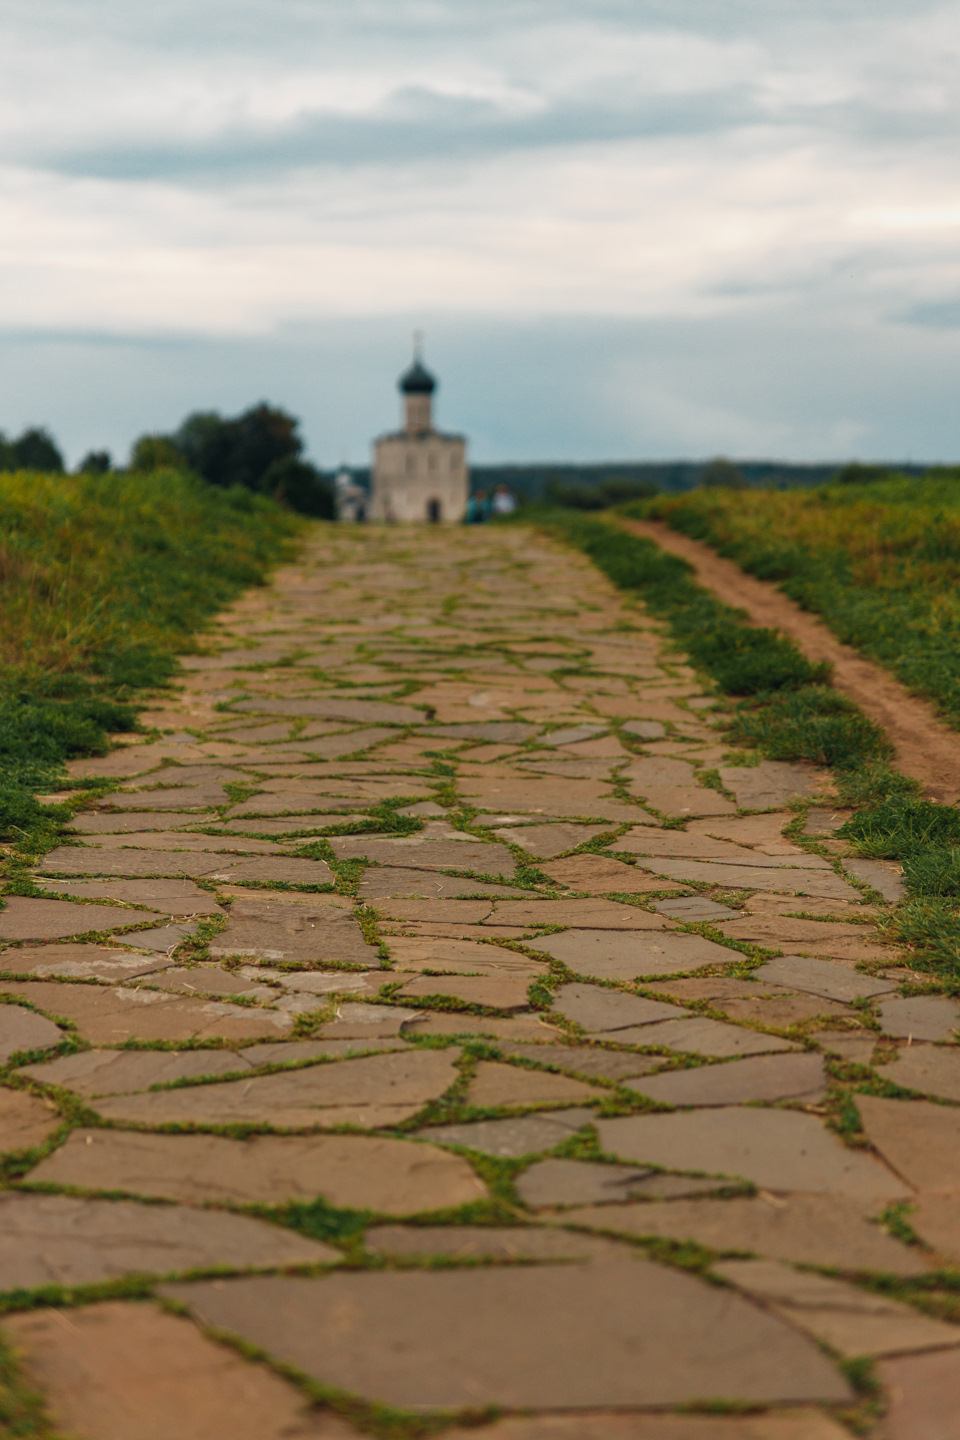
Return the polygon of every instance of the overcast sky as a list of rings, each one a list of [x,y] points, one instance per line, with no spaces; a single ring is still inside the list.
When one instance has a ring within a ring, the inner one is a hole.
[[[468,433],[476,460],[699,456],[960,459],[960,9],[900,0],[390,0],[5,0],[0,15],[0,428],[47,423],[75,462],[86,448],[107,445],[122,459],[138,432],[171,428],[193,408],[236,410],[264,397],[301,415],[312,455],[323,464],[366,461],[370,436],[396,423],[396,381],[416,326],[426,332],[426,358],[440,376],[438,423]]]

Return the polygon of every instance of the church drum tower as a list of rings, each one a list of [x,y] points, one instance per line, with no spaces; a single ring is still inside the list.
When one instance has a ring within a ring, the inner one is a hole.
[[[468,498],[469,486],[465,437],[440,433],[432,424],[432,397],[438,383],[425,367],[416,349],[413,362],[398,382],[404,404],[404,428],[382,436],[374,444],[370,519],[374,521],[403,522],[462,521]]]

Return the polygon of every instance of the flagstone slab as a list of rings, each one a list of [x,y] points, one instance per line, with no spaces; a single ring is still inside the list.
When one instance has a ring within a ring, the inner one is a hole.
[[[697,1054],[713,1058],[727,1058],[798,1050],[797,1046],[784,1038],[698,1016],[692,1018],[663,1021],[655,1025],[597,1032],[593,1038],[623,1044],[636,1044],[659,1047],[683,1053]]]
[[[86,1097],[92,1097],[146,1090],[152,1086],[172,1083],[186,1078],[211,1077],[247,1071],[252,1063],[240,1052],[229,1050],[188,1050],[180,1052],[163,1050],[125,1050],[93,1049],[22,1067],[21,1073],[44,1084],[59,1086]]]
[[[786,955],[765,963],[755,973],[758,979],[786,987],[790,987],[842,1002],[891,993],[896,988],[894,982],[854,971],[846,967],[810,957],[794,955]]]
[[[51,1104],[26,1091],[0,1087],[0,1152],[16,1152],[31,1149],[44,1143],[61,1122],[61,1118]]]
[[[778,847],[778,855],[772,856],[723,840],[680,831],[648,831],[638,830],[619,837],[611,843],[611,848],[618,851],[654,857],[699,859],[734,864],[745,864],[767,868],[778,868],[786,864],[807,869],[826,870],[831,868],[821,856],[807,854],[798,847],[785,844]]]
[[[875,1032],[825,1031],[807,1032],[807,1038],[815,1041],[828,1053],[837,1055],[848,1063],[863,1065],[870,1065],[878,1037]]]
[[[622,1080],[642,1075],[663,1064],[663,1057],[645,1056],[586,1045],[578,1046],[553,1043],[548,1045],[501,1041],[497,1047],[502,1054],[534,1061],[540,1064],[554,1066],[594,1078]]]
[[[481,873],[512,877],[517,869],[516,861],[507,846],[479,841],[434,839],[414,835],[397,838],[367,837],[332,837],[330,843],[338,859],[345,860],[364,857],[379,865],[394,865],[406,868],[472,870]]]
[[[663,916],[686,922],[732,918],[741,913],[715,902],[708,897],[696,896],[674,898],[654,901],[654,909]]]
[[[261,1364],[254,1364],[231,1349],[204,1336],[191,1320],[168,1314],[150,1303],[112,1301],[61,1311],[46,1309],[5,1317],[7,1335],[24,1359],[27,1384],[43,1393],[57,1431],[100,1440],[166,1440],[175,1435],[178,1440],[350,1440],[357,1432],[329,1412],[308,1412],[302,1392]]]
[[[68,847],[64,846],[48,853],[40,863],[40,869],[47,874],[73,876],[114,874],[123,877],[179,876],[205,876],[215,867],[218,858],[224,864],[231,863],[229,856],[218,857],[184,852],[153,852],[134,849],[106,851],[88,847]],[[137,923],[126,918],[126,924]]]
[[[735,795],[738,807],[742,809],[765,810],[780,808],[789,801],[815,793],[821,781],[822,772],[813,767],[778,761],[762,761],[756,766],[726,766],[720,768],[720,776],[725,788]]]
[[[773,1191],[804,1191],[838,1195],[869,1203],[908,1198],[909,1191],[895,1175],[867,1153],[847,1147],[814,1116],[794,1111],[731,1106],[727,1108],[632,1116],[596,1122],[602,1150],[627,1161],[640,1161],[670,1169],[727,1175],[753,1181],[757,1185]]]
[[[849,1432],[820,1410],[788,1408],[761,1414],[736,1414],[726,1415],[624,1412],[603,1411],[591,1413],[514,1416],[495,1422],[488,1430],[489,1440],[848,1440]],[[903,1436],[903,1440],[953,1440],[945,1434],[927,1432],[922,1436]],[[899,1434],[890,1440],[901,1440]]]
[[[761,1260],[733,1260],[714,1266],[714,1272],[751,1296],[762,1301],[776,1313],[847,1356],[885,1355],[960,1346],[960,1329],[924,1315],[913,1308],[836,1279]]]
[[[642,790],[645,785],[656,787],[693,784],[694,780],[694,770],[692,765],[680,759],[659,756],[653,757],[645,757],[634,760],[622,773],[623,777],[635,783],[638,789]]]
[[[578,899],[560,899],[551,900],[499,901],[492,913],[482,921],[483,926],[504,925],[521,926],[528,930],[548,926],[572,926],[589,929],[634,931],[638,930],[661,931],[667,928],[666,920],[634,904],[600,898]]]
[[[572,890],[598,895],[607,893],[640,894],[669,890],[670,886],[654,880],[644,871],[606,856],[583,854],[543,863],[539,868],[554,881]]]
[[[533,1071],[520,1067],[488,1061],[480,1061],[467,1091],[466,1104],[480,1108],[492,1108],[572,1102],[589,1102],[603,1097],[603,1092],[580,1080],[544,1071]]]
[[[736,808],[731,801],[717,791],[694,784],[652,786],[654,785],[635,785],[638,794],[642,795],[644,803],[655,811],[672,816],[736,815]]]
[[[857,1093],[854,1098],[868,1139],[893,1169],[918,1191],[937,1193],[960,1193],[960,1109],[927,1101],[895,1100]]]
[[[147,1206],[135,1202],[86,1199],[57,1195],[6,1192],[0,1196],[0,1292],[54,1285],[73,1286],[99,1283],[135,1274],[167,1274],[220,1267],[242,1269],[338,1262],[341,1252],[276,1225],[243,1216],[175,1206]]]
[[[285,856],[245,858],[201,853],[153,851],[133,849],[109,850],[73,847],[61,847],[44,857],[41,868],[46,874],[87,875],[112,874],[122,876],[188,876],[229,881],[275,882],[295,884],[326,885],[332,883],[334,876],[326,862]]]
[[[156,1126],[170,1124],[219,1125],[240,1123],[286,1130],[308,1129],[318,1126],[350,1125],[372,1130],[414,1117],[428,1100],[439,1098],[456,1079],[456,1049],[395,1052],[311,1066],[254,1078],[109,1098],[96,1105],[103,1118]]]
[[[402,1033],[405,1038],[412,1039],[424,1036],[469,1035],[508,1039],[512,1041],[545,1041],[560,1034],[559,1030],[545,1023],[541,1015],[534,1012],[507,1017],[483,1015],[466,1012],[433,1011],[420,1013],[412,1020],[403,1024]]]
[[[417,733],[429,740],[437,737],[457,740],[470,739],[515,744],[533,737],[540,727],[536,725],[512,721],[493,721],[489,722],[430,726],[430,728],[420,728]]]
[[[376,905],[377,912],[383,919],[414,922],[447,922],[466,925],[475,925],[485,918],[493,916],[494,900],[403,897],[383,897]]]
[[[245,778],[242,773],[234,768],[217,764],[202,764],[166,765],[162,768],[140,778],[131,779],[120,787],[122,792],[160,787],[172,789],[193,788],[199,785],[242,783]]]
[[[129,834],[178,829],[185,826],[202,822],[202,817],[187,815],[177,811],[145,812],[81,811],[73,816],[69,825],[71,831],[84,835],[111,834]],[[212,816],[212,823],[216,823]]]
[[[86,978],[108,981],[124,981],[159,972],[173,963],[167,956],[140,954],[133,950],[110,950],[94,944],[53,944],[12,948],[0,952],[0,974],[77,979]],[[128,939],[139,943],[141,931]]]
[[[581,1026],[589,1033],[610,1032],[637,1026],[644,1027],[666,1018],[672,1019],[690,1013],[670,1004],[578,982],[562,985],[555,993],[552,1009]]]
[[[880,893],[886,901],[896,904],[905,898],[907,891],[902,876],[902,867],[888,861],[857,858],[843,860],[843,868],[854,877]]]
[[[549,1158],[535,1163],[515,1180],[515,1187],[523,1202],[532,1208],[572,1206],[608,1206],[639,1198],[646,1200],[671,1199],[715,1192],[724,1185],[722,1181],[667,1174],[646,1169],[612,1164]]]
[[[583,825],[556,823],[496,829],[495,833],[502,839],[523,849],[536,857],[548,859],[585,843],[609,830],[610,826],[598,825]]]
[[[226,927],[209,943],[208,952],[215,958],[237,955],[262,960],[304,964],[337,963],[372,969],[381,965],[377,948],[366,943],[357,921],[351,914],[333,907],[312,907],[286,904],[255,892],[232,900]]]
[[[724,916],[723,932],[733,938],[760,944],[772,948],[807,951],[819,957],[829,957],[853,961],[892,961],[895,953],[890,947],[878,943],[876,932],[870,927],[839,922],[809,920],[776,914],[746,914],[734,911],[729,924]],[[802,900],[798,900],[796,908],[807,908]]]
[[[728,1292],[673,1269],[626,1257],[622,1263],[568,1264],[372,1272],[313,1279],[270,1277],[163,1286],[162,1293],[185,1303],[200,1322],[230,1332],[319,1381],[379,1402],[418,1411],[496,1405],[567,1410],[601,1406],[672,1405],[704,1396],[743,1401],[842,1401],[850,1397],[847,1383],[814,1346],[782,1322]]]
[[[215,915],[222,913],[214,895],[201,889],[189,880],[179,879],[149,879],[129,880],[115,879],[102,881],[82,880],[45,880],[37,882],[44,888],[86,899],[112,899],[158,912],[176,916]],[[129,916],[128,923],[133,924],[147,916]]]
[[[0,1003],[0,1063],[5,1064],[15,1053],[49,1049],[67,1038],[64,1032],[50,1020],[21,1005]]]
[[[422,721],[423,712],[401,704],[327,697],[316,699],[271,699],[257,697],[236,702],[231,708],[236,713],[269,714],[348,721],[360,723],[405,725]]]
[[[593,807],[602,806],[610,786],[595,780],[570,779],[563,781],[551,778],[539,780],[520,774],[510,778],[484,774],[461,778],[458,787],[465,798],[478,808],[499,810],[503,812],[520,811],[548,814],[606,818],[605,808],[598,811]],[[624,808],[623,802],[613,802]]]
[[[508,1227],[480,1226],[424,1226],[380,1225],[367,1230],[364,1239],[365,1248],[373,1254],[402,1258],[430,1258],[440,1256],[463,1260],[482,1259],[504,1262],[515,1260],[584,1260],[599,1256],[607,1257],[616,1246],[597,1237],[528,1225]]]
[[[95,1129],[73,1131],[66,1143],[30,1172],[29,1183],[112,1191],[177,1201],[189,1205],[216,1203],[280,1205],[292,1201],[309,1202],[321,1197],[333,1206],[392,1215],[407,1215],[459,1206],[487,1199],[487,1189],[464,1159],[429,1144],[385,1137],[346,1135],[298,1137],[254,1136],[242,1140],[213,1135],[177,1135]]]
[[[0,940],[56,939],[84,933],[123,929],[148,917],[113,906],[73,903],[69,901],[8,895],[4,899],[4,908],[0,910]]]
[[[960,1101],[960,1047],[953,1048],[937,1045],[917,1044],[903,1047],[898,1051],[896,1057],[876,1066],[877,1073],[899,1086],[949,1100]]]
[[[954,1349],[893,1357],[883,1360],[876,1366],[876,1373],[884,1389],[886,1408],[884,1423],[890,1440],[953,1440],[956,1429],[956,1418],[960,1410],[960,1354]]]
[[[926,1194],[919,1196],[908,1217],[911,1226],[925,1243],[938,1253],[954,1269],[960,1262],[960,1193],[948,1194]]]
[[[103,835],[96,837],[95,848],[109,850],[134,848],[148,850],[184,851],[196,853],[278,854],[278,847],[276,842],[233,835],[219,836],[183,831],[152,831],[143,834]],[[92,842],[88,839],[85,843],[93,849]]]
[[[431,975],[408,981],[397,993],[399,1000],[420,1002],[431,997],[453,998],[469,1004],[502,1011],[529,1009],[529,978],[522,976],[504,975],[471,976]]]
[[[606,980],[632,980],[644,976],[691,971],[706,965],[732,964],[743,960],[741,952],[718,945],[698,934],[664,933],[653,935],[579,928],[533,941],[535,948],[563,962],[574,972]]]
[[[820,1017],[857,1019],[857,1013],[841,1003],[810,994],[787,994],[775,991],[771,994],[756,997],[725,1000],[717,1004],[716,1008],[721,1009],[731,1020],[754,1021],[766,1027],[784,1029]]]
[[[5,981],[0,994],[17,995],[51,1015],[64,1018],[75,1024],[82,1037],[94,1044],[116,1045],[128,1040],[251,1039],[260,1036],[274,1038],[292,1025],[292,1017],[276,1010],[242,1007],[219,1001],[183,998],[156,990],[109,986],[100,984],[47,981]]]
[[[484,975],[511,975],[530,978],[547,973],[543,965],[518,952],[495,945],[457,939],[437,939],[391,936],[388,941],[391,962],[397,972],[424,972]],[[517,935],[525,934],[523,929],[517,928]]]
[[[593,1123],[595,1116],[591,1110],[571,1108],[566,1110],[505,1119],[465,1122],[461,1124],[428,1127],[415,1133],[418,1138],[438,1144],[462,1147],[500,1158],[517,1158],[549,1150],[564,1142],[585,1125]]]
[[[880,1029],[888,1035],[926,1041],[957,1041],[960,1036],[960,1006],[955,999],[939,995],[918,995],[907,997],[898,997],[879,1003]]]
[[[230,797],[222,784],[206,784],[153,790],[142,790],[123,793],[113,793],[98,802],[103,807],[112,810],[157,810],[182,812],[211,809],[228,803]]]
[[[181,994],[236,996],[240,995],[270,1004],[282,1000],[278,990],[254,980],[238,972],[229,971],[215,964],[201,963],[188,966],[172,966],[149,978],[146,983],[161,990]]]
[[[837,1268],[849,1271],[868,1270],[903,1276],[920,1275],[930,1266],[926,1257],[915,1247],[905,1246],[864,1217],[864,1204],[833,1195],[801,1193],[762,1197],[676,1199],[662,1204],[599,1205],[564,1212],[562,1222],[631,1236],[690,1241],[717,1252],[749,1253],[793,1263]]]
[[[646,859],[640,857],[636,862],[638,866],[669,879],[716,885],[729,889],[763,890],[844,900],[859,900],[859,892],[831,872],[784,866],[772,868],[694,860]]]
[[[370,824],[370,817],[363,813],[352,813],[348,811],[327,815],[294,816],[287,818],[268,818],[234,819],[216,822],[220,830],[235,833],[253,833],[257,835],[295,835],[299,837],[295,844],[316,835],[350,824]]]
[[[764,853],[771,853],[773,849],[782,850],[786,853],[796,853],[800,848],[783,838],[782,831],[794,818],[790,811],[777,812],[719,820],[707,819],[693,821],[686,829],[687,835],[706,836],[730,841],[743,845],[756,846]]]
[[[509,898],[523,898],[526,892],[496,883],[442,874],[438,872],[396,867],[374,867],[364,871],[358,890],[358,899],[368,901],[390,898],[422,897],[428,899],[467,897],[475,895]]]
[[[394,1004],[353,1003],[348,1000],[339,1000],[334,1018],[317,1027],[314,1033],[321,1037],[335,1039],[358,1039],[396,1037],[401,1035],[409,1024],[419,1019],[420,1014],[418,1010]]]
[[[788,1100],[812,1104],[823,1098],[827,1088],[822,1056],[811,1053],[786,1053],[754,1056],[729,1063],[676,1070],[646,1077],[629,1086],[650,1098],[671,1106],[723,1106],[755,1101],[775,1102]]]

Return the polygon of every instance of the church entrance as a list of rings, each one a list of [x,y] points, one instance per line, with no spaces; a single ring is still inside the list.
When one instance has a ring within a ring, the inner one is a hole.
[[[433,523],[441,522],[442,516],[441,502],[436,499],[431,499],[427,501],[426,513],[428,522]]]

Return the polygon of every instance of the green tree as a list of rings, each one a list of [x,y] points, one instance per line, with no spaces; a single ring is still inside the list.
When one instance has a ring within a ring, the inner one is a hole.
[[[160,434],[145,434],[136,441],[133,447],[128,469],[138,473],[147,473],[166,468],[184,469],[184,456],[171,438]]]
[[[700,474],[699,481],[701,487],[710,488],[723,488],[741,490],[747,488],[745,479],[740,469],[735,463],[724,457],[717,457],[706,464]]]
[[[46,429],[41,427],[32,427],[25,430],[21,436],[12,443],[17,469],[31,470],[48,473],[59,473],[64,471],[64,461],[61,452],[52,437]]]
[[[232,419],[225,419],[216,412],[196,412],[187,418],[172,438],[193,469],[211,483],[222,486],[241,485],[254,490],[264,490],[266,474],[274,463],[302,455],[303,443],[298,433],[299,422],[285,411],[262,402]]]
[[[109,451],[89,451],[78,466],[78,473],[85,474],[106,474],[112,470],[112,459]]]
[[[308,462],[292,457],[273,462],[263,477],[262,489],[280,502],[301,513],[331,520],[336,518],[336,500],[333,488],[317,468]]]

